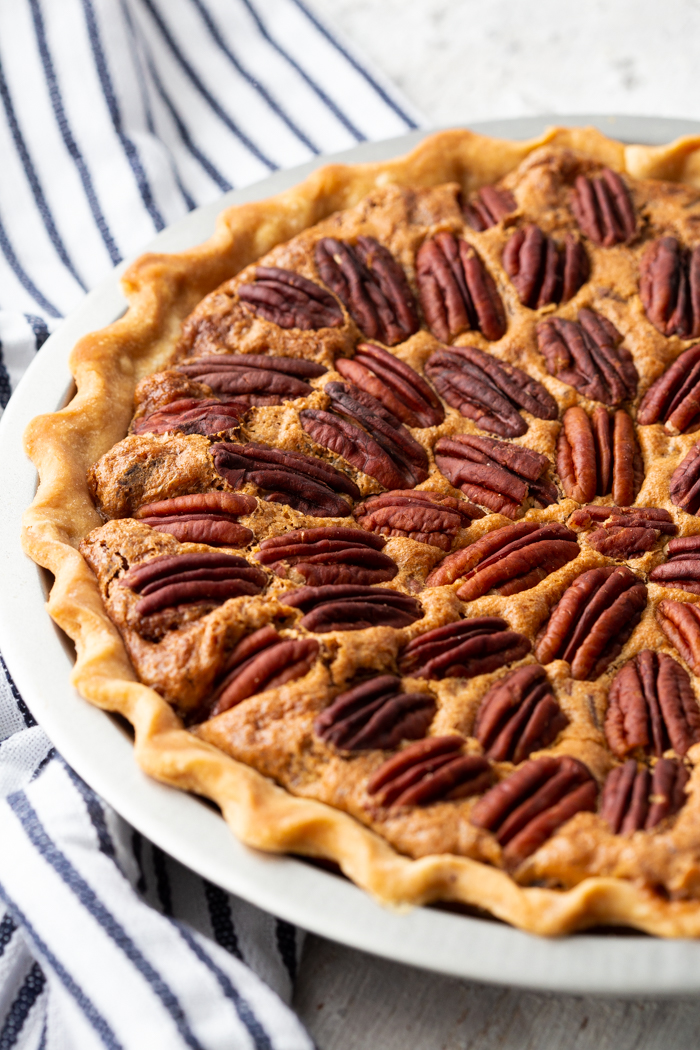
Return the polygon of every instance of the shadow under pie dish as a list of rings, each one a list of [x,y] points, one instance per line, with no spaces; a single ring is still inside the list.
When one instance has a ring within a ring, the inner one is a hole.
[[[693,340],[660,332],[639,298],[637,268],[647,245],[672,230],[683,252],[694,244],[679,189],[638,177],[656,173],[654,150],[643,156],[592,133],[558,132],[536,143],[505,144],[457,132],[430,141],[405,161],[324,174],[271,204],[235,209],[205,250],[142,260],[131,272],[132,311],[98,340],[84,340],[73,354],[79,395],[64,413],[34,423],[34,455],[86,436],[59,479],[72,499],[70,521],[41,491],[28,525],[33,554],[73,588],[70,599],[55,589],[51,611],[78,636],[77,685],[86,696],[132,717],[140,760],[156,776],[215,798],[248,843],[328,857],[381,899],[398,903],[453,899],[479,905],[524,928],[553,933],[606,921],[668,934],[695,932],[692,746],[681,756],[670,743],[661,756],[641,743],[634,752],[640,782],[663,761],[678,765],[661,823],[614,835],[602,801],[611,772],[625,767],[605,736],[608,693],[617,673],[641,652],[662,650],[681,667],[693,655],[692,618],[679,615],[695,593],[676,589],[694,569],[673,570],[673,590],[651,578],[657,565],[693,560],[664,554],[669,528],[649,529],[651,510],[663,507],[679,539],[694,535],[694,518],[680,508],[671,476],[696,445],[692,430],[678,436],[666,423],[635,424],[638,402]],[[624,411],[634,424],[645,473],[631,506],[616,508],[607,489],[578,502],[564,494],[556,447],[564,412],[578,406],[589,419],[586,441],[567,432],[573,462],[584,480],[611,458],[619,476],[636,457],[616,444],[615,412]],[[552,240],[562,261],[572,237],[587,255],[591,275],[572,296],[526,305],[501,261],[508,238],[531,224],[544,230],[538,262],[553,288],[564,280],[545,248]],[[591,183],[613,168],[621,172],[636,214],[635,238],[599,246],[578,221],[572,201],[582,171]],[[420,246],[445,233],[440,304],[449,323],[437,339],[414,263]],[[518,204],[514,211],[478,234],[464,219],[483,172]],[[357,722],[363,748],[341,748],[318,732],[317,720],[339,702],[360,705],[343,716]],[[321,305],[323,328],[304,327],[297,313],[262,316],[281,285]],[[500,375],[517,369],[557,407],[542,416],[514,402]],[[349,243],[351,284],[322,279],[314,247]],[[454,390],[455,361],[501,366],[469,373],[456,406],[433,385],[429,361],[434,353]],[[482,708],[502,682],[498,733],[514,742],[506,758],[488,757],[493,741],[480,730]],[[550,626],[581,591],[573,606],[588,632],[563,636],[553,658]],[[393,759],[408,765],[392,778],[416,777],[414,794],[369,788]],[[401,420],[387,403],[386,389],[402,405],[444,416],[428,427]],[[515,783],[518,805],[488,820],[480,803]],[[429,576],[479,542],[450,581],[427,587]],[[291,374],[311,392],[286,384],[283,360],[314,363],[316,375]],[[558,319],[558,357],[540,350],[540,325]],[[546,679],[527,691],[509,678],[540,661]],[[247,390],[222,388],[247,354],[252,358]],[[650,719],[675,703],[660,687],[645,694]],[[394,691],[359,704],[357,697],[386,675],[396,679]],[[109,386],[112,415],[88,392],[88,377]],[[98,578],[110,620],[98,604],[95,579],[74,553],[79,543]],[[605,556],[587,541],[596,526],[613,545]],[[521,429],[514,437],[480,425],[494,418]],[[215,531],[240,530],[237,541],[211,543]],[[391,574],[373,582],[352,582],[355,571]],[[447,736],[447,752],[414,760]],[[686,504],[692,505],[692,469],[685,467]],[[269,542],[300,531],[279,553]],[[286,270],[321,289],[320,293],[278,273]],[[262,284],[262,300],[235,289]],[[630,557],[630,530],[646,533]],[[352,542],[349,530],[385,543]],[[213,714],[228,690],[235,702]],[[410,371],[387,368],[386,354]],[[119,352],[129,344],[132,372]],[[609,432],[597,423],[603,405]]]

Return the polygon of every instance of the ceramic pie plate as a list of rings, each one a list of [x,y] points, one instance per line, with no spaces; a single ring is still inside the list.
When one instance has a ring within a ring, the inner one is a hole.
[[[22,432],[36,414],[54,411],[65,402],[72,385],[67,359],[77,339],[116,320],[127,308],[118,282],[126,263],[95,289],[47,342],[21,382],[0,423],[0,491],[4,495],[0,525],[0,648],[26,702],[55,745],[78,773],[130,823],[172,856],[218,885],[312,932],[387,958],[464,978],[555,991],[625,995],[685,994],[700,991],[700,941],[661,940],[629,931],[579,934],[558,939],[539,938],[499,923],[438,908],[420,907],[400,913],[382,907],[348,881],[299,859],[256,852],[237,841],[215,808],[193,796],[158,784],[140,771],[134,759],[131,737],[124,724],[81,699],[69,682],[73,656],[70,640],[53,624],[43,608],[48,590],[46,575],[21,552],[20,541],[21,515],[34,496],[37,475],[22,451]],[[420,131],[385,142],[366,145],[280,173],[201,208],[164,230],[145,250],[180,251],[204,241],[213,231],[216,216],[224,207],[262,199],[295,185],[328,159],[348,163],[384,160],[410,151],[425,134]],[[637,117],[560,116],[489,122],[470,126],[482,134],[518,139],[536,136],[550,123],[572,126],[592,125],[622,141],[662,144],[686,134],[700,134],[700,122]]]

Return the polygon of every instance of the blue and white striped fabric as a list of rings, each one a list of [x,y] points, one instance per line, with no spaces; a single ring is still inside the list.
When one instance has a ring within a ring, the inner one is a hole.
[[[366,140],[387,138],[417,126],[417,118],[388,86],[300,0],[7,0],[0,5],[0,408],[4,405],[29,356],[68,311],[118,262],[139,252],[154,234],[195,207],[215,199],[223,191],[257,181],[272,172]]]
[[[4,678],[0,679],[0,794],[0,974],[0,1047],[80,1049],[100,1046],[165,1050],[174,1047],[312,1048],[312,1043],[280,996],[289,997],[299,954],[295,928],[236,900],[180,866],[135,833],[56,755],[48,740]],[[254,975],[255,968],[279,994]]]
[[[282,168],[368,140],[389,137],[417,126],[418,116],[300,0],[0,0],[0,412],[26,367],[64,315],[121,259],[137,254],[153,234],[197,206]],[[289,1007],[302,938],[297,929],[225,893],[173,861],[122,821],[63,761],[32,717],[3,663],[0,667],[0,1050],[81,1050],[89,1048],[232,1050],[311,1050],[312,1042]]]

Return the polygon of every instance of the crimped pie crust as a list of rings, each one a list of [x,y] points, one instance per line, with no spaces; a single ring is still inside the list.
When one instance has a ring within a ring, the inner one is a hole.
[[[348,760],[309,747],[312,717],[349,683],[357,667],[391,670],[400,642],[460,616],[500,615],[531,639],[569,582],[586,569],[612,563],[584,543],[578,557],[529,590],[509,597],[485,596],[462,607],[450,585],[419,592],[428,617],[401,631],[385,628],[321,635],[325,658],[303,679],[248,700],[190,732],[167,701],[168,676],[112,607],[106,564],[126,547],[136,557],[181,549],[176,540],[121,518],[130,508],[113,509],[105,527],[88,488],[88,474],[105,510],[113,494],[104,464],[150,445],[171,456],[174,448],[192,459],[190,479],[207,461],[207,439],[127,438],[137,382],[170,364],[174,351],[189,352],[196,318],[213,306],[205,297],[255,261],[304,271],[309,245],[321,234],[373,233],[410,269],[413,250],[428,233],[450,228],[474,243],[494,274],[508,233],[502,224],[476,235],[463,222],[455,198],[502,179],[506,187],[517,183],[520,207],[547,232],[576,227],[557,196],[556,173],[560,165],[607,166],[641,180],[662,179],[687,185],[634,184],[651,226],[693,244],[696,235],[700,156],[698,139],[683,139],[667,147],[622,146],[591,129],[551,129],[539,139],[517,144],[455,131],[434,136],[405,158],[377,165],[329,166],[275,199],[229,209],[221,215],[212,240],[179,255],[145,255],[127,271],[123,284],[131,306],[122,319],[77,343],[71,361],[78,393],[64,410],[33,420],[25,444],[40,474],[39,492],[25,518],[26,552],[55,575],[48,611],[77,644],[74,683],[85,699],[124,716],[135,726],[137,760],[153,777],[213,799],[239,838],[251,846],[331,859],[353,880],[385,903],[400,906],[441,900],[476,906],[533,933],[558,934],[596,924],[626,924],[667,937],[699,934],[700,773],[692,772],[688,801],[670,829],[629,839],[612,835],[598,815],[580,812],[517,869],[517,882],[501,869],[495,839],[459,818],[474,804],[471,799],[412,810],[410,816],[368,815],[363,784],[386,756],[373,752]],[[591,278],[556,315],[574,319],[580,307],[591,306],[619,327],[639,371],[639,397],[691,341],[661,336],[645,318],[637,291],[636,267],[641,245],[594,252]],[[656,624],[653,610],[663,598],[680,594],[652,583],[644,617],[613,666],[595,682],[573,682],[563,660],[546,668],[570,724],[549,752],[576,756],[602,781],[613,764],[601,730],[610,680],[619,666],[644,648],[676,654]],[[560,409],[594,404],[548,374],[533,337],[537,314],[521,306],[505,275],[498,285],[509,316],[508,332],[496,345],[469,331],[455,344],[481,347],[538,379],[556,399]],[[669,476],[696,441],[694,433],[672,438],[655,425],[638,429],[647,476],[635,503],[670,510],[682,536],[700,532],[700,522],[670,504]],[[350,323],[326,333],[285,331],[275,336],[243,312],[234,326],[239,352],[273,352],[319,360],[332,369],[333,355],[358,341]],[[429,683],[439,700],[431,733],[470,732],[476,707],[489,685],[504,675],[504,668],[485,677]],[[299,428],[295,408],[287,402],[275,409],[252,410],[246,439],[325,455]],[[422,585],[442,552],[410,540],[390,539],[386,548],[401,570],[392,586],[409,592]],[[314,521],[286,507],[262,503],[249,522],[256,541]],[[276,581],[267,597],[233,600],[227,622],[260,626],[292,583]],[[553,458],[560,424],[528,418],[529,430],[519,443]],[[398,347],[396,355],[419,370],[436,342],[424,329]],[[452,410],[442,425],[417,435],[429,449],[439,436],[479,431]],[[578,504],[562,499],[544,510],[527,509],[527,521],[565,521]],[[489,513],[458,539],[458,548],[509,520]],[[631,563],[644,576],[663,557],[654,550]],[[134,500],[146,503],[163,483],[147,477]],[[364,496],[381,490],[373,479],[350,470]],[[104,604],[120,624],[140,680]],[[436,489],[435,465],[420,488]],[[96,528],[83,546],[102,586],[77,549]],[[692,763],[700,754],[697,744],[687,754]],[[456,491],[439,475],[445,493]]]

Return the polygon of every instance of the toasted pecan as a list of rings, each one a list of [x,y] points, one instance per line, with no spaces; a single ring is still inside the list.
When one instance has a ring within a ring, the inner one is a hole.
[[[372,497],[355,507],[352,514],[363,528],[387,536],[405,537],[449,551],[455,536],[460,528],[469,526],[472,520],[483,517],[484,512],[473,504],[442,493],[422,490],[409,493],[399,490],[386,492],[378,496]]]
[[[179,496],[143,505],[135,512],[135,517],[159,532],[165,532],[174,536],[181,542],[201,543],[213,546],[246,547],[253,538],[253,532],[237,522],[237,516],[252,513],[258,504],[254,496],[213,491],[211,492]]]
[[[565,494],[581,503],[588,503],[596,496],[612,495],[616,503],[626,506],[634,501],[644,479],[644,464],[632,420],[627,412],[618,409],[611,417],[602,405],[595,408],[590,416],[579,406],[573,406],[564,413],[557,448],[557,468]]]
[[[527,758],[531,752],[548,747],[568,724],[568,719],[557,702],[545,670],[540,664],[532,664],[517,669],[497,681],[484,696],[478,711],[473,733],[484,749],[485,755],[495,761],[511,761],[517,764]]]
[[[342,326],[344,319],[337,302],[325,289],[304,277],[289,270],[273,267],[257,266],[254,272],[253,281],[240,284],[237,290],[240,300],[255,314],[285,329],[296,328],[304,330],[316,330],[326,327]]]
[[[574,679],[584,680],[598,677],[620,652],[639,620],[646,604],[647,594],[645,585],[626,567],[609,567],[588,570],[576,578],[553,609],[537,641],[535,652],[537,659],[544,664],[556,659],[567,660],[571,665],[571,674]]]
[[[490,341],[498,340],[505,334],[507,323],[504,307],[494,281],[475,249],[466,241],[444,230],[422,244],[416,255],[416,278],[422,310],[431,331],[441,342],[448,343],[464,331],[479,330]]]
[[[685,755],[689,748],[700,740],[700,710],[687,671],[670,656],[646,649],[640,652],[623,666],[611,683],[605,723],[606,738],[612,750],[621,759],[639,747],[660,759],[670,746],[680,756]]]
[[[397,574],[398,568],[394,560],[381,551],[386,540],[357,528],[343,528],[338,526],[295,530],[263,541],[255,558],[262,564],[268,566],[278,576],[287,577],[289,565],[303,577],[310,586],[333,584],[355,584],[370,585],[389,581]]]
[[[315,261],[322,280],[342,301],[358,327],[366,337],[378,340],[390,347],[405,340],[417,330],[419,325],[414,298],[402,268],[389,251],[374,238],[360,235],[354,244],[328,237],[318,240],[315,249]]]
[[[422,634],[411,640],[405,648],[399,660],[399,667],[402,673],[414,677],[432,678],[457,677],[469,678],[491,672],[526,655],[531,647],[529,640],[520,633],[510,630],[506,621],[498,617],[474,617],[447,624]]]
[[[686,663],[696,675],[700,673],[700,610],[697,605],[664,598],[658,605],[656,611],[656,620],[669,641],[676,649]]]
[[[671,476],[669,487],[671,501],[689,514],[697,515],[700,510],[700,443],[697,443],[687,454]]]
[[[547,756],[528,761],[504,780],[497,784],[476,803],[470,814],[470,822],[492,832],[503,848],[503,856],[508,867],[516,867],[539,848],[562,825],[578,812],[595,809],[597,786],[586,765],[569,756]]]
[[[269,355],[235,354],[215,354],[187,360],[177,365],[177,370],[199,383],[205,384],[219,395],[234,398],[236,402],[248,405],[274,405],[290,399],[307,396],[313,390],[307,379],[319,377],[326,371],[325,367],[314,362],[293,358]]]
[[[198,398],[190,397],[171,402],[155,411],[137,417],[132,424],[132,433],[137,434],[163,434],[175,432],[186,434],[198,434],[208,437],[238,429],[240,422],[246,411],[246,406],[236,399]]]
[[[410,366],[379,346],[369,343],[363,343],[357,346],[354,358],[338,358],[335,368],[344,378],[376,399],[403,424],[414,427],[432,427],[440,424],[444,418],[444,410],[435,392]]]
[[[414,740],[422,738],[428,730],[437,709],[434,695],[426,691],[408,693],[402,690],[400,678],[392,675],[382,675],[355,686],[339,694],[314,722],[314,730],[321,739],[343,750],[350,751],[365,749],[394,749],[404,740]]]
[[[506,244],[502,259],[503,267],[510,277],[522,304],[535,310],[550,303],[567,302],[589,278],[590,265],[587,253],[581,242],[569,232],[562,247],[551,237],[545,235],[539,227],[532,223],[514,231]]]
[[[478,755],[466,755],[462,753],[463,738],[457,735],[428,737],[406,748],[388,760],[380,767],[367,784],[367,793],[376,797],[379,805],[395,808],[403,806],[429,805],[442,801],[451,801],[479,793],[490,785],[491,771],[488,760]]]
[[[694,338],[700,335],[700,246],[690,251],[686,250],[674,236],[664,236],[648,244],[640,262],[640,296],[648,319],[665,336],[677,335],[682,338]]]
[[[644,396],[637,412],[637,422],[641,425],[650,425],[661,422],[670,433],[685,433],[694,432],[700,428],[700,343],[684,351],[666,371],[653,383]]]
[[[498,360],[491,355],[475,347],[460,347],[437,349],[427,360],[425,370],[446,402],[483,429],[503,437],[518,437],[529,429],[518,409],[524,409],[537,418],[550,420],[557,419],[558,405],[542,385],[521,370]]]
[[[275,688],[301,677],[310,670],[319,652],[319,643],[313,638],[282,638],[272,626],[267,625],[242,639],[231,652],[224,668],[224,674],[208,704],[209,710],[207,717],[216,717],[251,696]]]
[[[639,769],[635,760],[631,759],[612,770],[606,779],[602,792],[600,816],[609,824],[612,833],[626,835],[642,830],[652,830],[665,818],[675,815],[682,807],[686,800],[685,787],[690,777],[684,765],[673,759],[661,759],[655,763],[652,775],[647,768]]]
[[[425,586],[438,586],[453,582],[464,576],[464,582],[457,593],[462,601],[473,601],[492,590],[501,595],[514,594],[534,586],[580,553],[574,532],[559,523],[550,523],[539,526],[533,523],[519,522],[490,532],[468,546],[448,556],[427,578]]]
[[[679,588],[693,593],[700,594],[700,536],[696,535],[672,538],[667,546],[668,557],[666,562],[654,567],[650,575],[650,580],[669,588]]]
[[[120,581],[120,586],[131,589],[141,596],[135,607],[136,613],[143,618],[163,609],[185,604],[203,604],[215,606],[233,597],[259,594],[267,581],[265,573],[249,564],[244,558],[217,552],[199,552],[188,554],[156,557],[132,567]]]
[[[354,424],[359,425],[371,440],[380,447],[393,465],[395,472],[404,477],[406,487],[411,487],[424,481],[428,475],[428,458],[425,450],[395,416],[370,394],[352,384],[336,382],[326,384],[324,391],[331,399],[331,407],[336,415],[350,418]],[[310,410],[300,413],[302,424],[318,417]],[[401,484],[387,484],[386,488],[401,488]],[[356,435],[352,440],[358,444],[360,440]]]
[[[618,173],[609,168],[605,168],[595,177],[577,176],[572,194],[572,210],[582,232],[599,247],[608,247],[622,243],[628,243],[636,234],[637,222],[634,207],[628,187]]]
[[[623,336],[608,319],[588,308],[581,308],[577,322],[558,317],[550,317],[540,322],[537,327],[538,346],[544,357],[548,371],[560,381],[573,387],[586,397],[614,407],[636,396],[638,375],[631,355],[622,342]]]
[[[568,525],[574,529],[587,529],[598,524],[602,526],[589,533],[587,538],[589,546],[609,557],[623,559],[634,558],[653,549],[663,536],[676,534],[677,528],[669,511],[651,507],[623,507],[595,505],[578,508],[569,518]]]
[[[440,438],[435,447],[435,459],[438,467],[452,485],[459,488],[475,503],[512,518],[517,517],[528,496],[543,507],[557,501],[557,490],[544,476],[549,466],[547,457],[528,448],[474,435],[458,434],[450,438]]]
[[[513,195],[510,191],[491,185],[487,185],[480,188],[478,192],[468,201],[464,203],[462,209],[465,220],[476,232],[481,232],[495,225],[517,209],[517,203]]]
[[[250,481],[266,493],[263,498],[269,501],[287,504],[306,514],[323,517],[343,517],[350,514],[351,506],[342,494],[357,500],[360,495],[359,489],[348,476],[316,457],[285,450],[272,449],[264,445],[253,443],[242,445],[222,442],[213,446],[211,452],[216,470],[235,490]]]
[[[386,588],[349,584],[339,585],[304,586],[284,595],[284,604],[303,610],[305,614],[299,622],[299,626],[317,633],[333,631],[351,631],[380,626],[403,628],[423,616],[422,605],[414,598]]]

